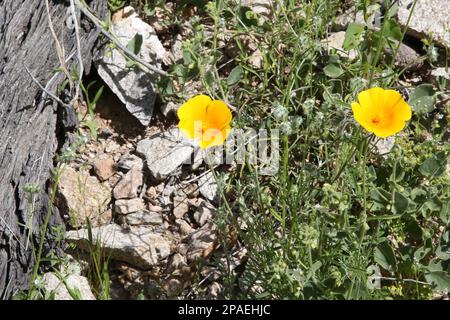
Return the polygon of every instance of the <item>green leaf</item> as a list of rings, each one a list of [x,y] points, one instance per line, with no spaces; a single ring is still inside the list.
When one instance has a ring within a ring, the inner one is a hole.
[[[384,37],[387,38],[393,39],[399,41],[401,41],[400,40],[402,36],[402,32],[400,27],[397,22],[391,19],[385,22],[384,33]]]
[[[348,51],[349,50],[357,48],[359,44],[360,44],[362,40],[362,36],[364,33],[365,29],[364,25],[356,23],[350,23],[346,31],[344,40],[343,45],[343,49]]]
[[[342,69],[337,63],[328,63],[323,69],[324,73],[329,77],[332,78],[337,78],[342,75],[344,71]]]
[[[273,217],[280,222],[282,222],[282,218],[280,214],[275,210],[273,208],[269,208],[269,210]]]
[[[436,94],[434,90],[433,85],[429,84],[421,84],[414,89],[410,94],[408,102],[411,106],[414,111],[420,114],[428,113],[433,111],[435,105],[436,99]]]
[[[211,71],[207,71],[205,74],[205,75],[204,79],[207,85],[212,86],[215,80],[214,77],[213,73]]]
[[[447,272],[443,271],[433,271],[431,272],[425,273],[425,278],[428,283],[434,286],[436,290],[441,291],[450,291],[450,276]]]
[[[139,54],[140,51],[143,43],[143,37],[141,34],[137,33],[129,42],[127,45],[127,48],[135,54]]]
[[[86,121],[86,124],[88,128],[89,128],[93,139],[96,140],[97,140],[97,127],[96,123],[94,119],[90,119]]]
[[[409,237],[410,237],[414,240],[421,240],[423,236],[423,230],[415,219],[411,219],[407,224],[406,223],[405,230]]]
[[[81,300],[83,299],[80,291],[77,287],[72,288],[68,285],[66,281],[64,281],[64,284],[66,288],[73,300]]]
[[[114,12],[120,9],[125,6],[126,2],[126,0],[108,0],[108,5],[111,11]]]
[[[308,273],[306,277],[305,281],[307,281],[311,278],[315,276],[316,271],[319,270],[322,265],[321,261],[317,261],[313,263],[309,269]]]
[[[149,3],[145,3],[144,8],[144,13],[145,13],[147,17],[151,17],[155,15],[156,11],[154,7]]]
[[[372,189],[369,193],[370,198],[374,201],[384,206],[385,206],[389,203],[391,195],[389,192],[381,188],[375,188],[377,189]]]
[[[374,257],[375,261],[382,267],[386,270],[393,272],[397,269],[397,262],[392,248],[387,241],[381,243],[375,248]]]
[[[95,106],[101,97],[104,89],[104,86],[102,85],[97,92],[92,102],[91,103],[92,107],[93,106],[92,110],[96,109],[95,108]]]
[[[423,162],[419,168],[419,172],[425,176],[428,177],[438,176],[442,174],[445,170],[445,160],[444,162],[438,161],[442,159],[440,159],[435,155],[431,156],[433,157],[427,159]]]
[[[243,73],[243,69],[241,66],[237,66],[231,71],[227,79],[227,83],[230,87],[231,86],[238,83],[242,78]]]
[[[253,11],[252,10],[250,7],[245,6],[241,6],[239,12],[239,17],[242,22],[247,26],[249,27],[252,26],[257,26],[258,24],[258,14]]]
[[[443,271],[444,269],[442,265],[442,261],[440,259],[434,258],[435,259],[431,259],[427,267],[427,271],[431,272],[436,271]]]
[[[189,50],[183,50],[182,54],[183,58],[183,62],[185,66],[187,66],[193,62],[191,54]]]
[[[184,66],[180,64],[179,64],[174,67],[173,73],[179,77],[179,78],[184,79],[185,79],[188,72],[187,68]]]
[[[423,205],[429,212],[438,212],[441,210],[442,206],[442,204],[438,197],[433,197],[425,202]]]
[[[388,12],[387,16],[390,18],[396,17],[396,16],[398,12],[399,6],[398,7],[398,3],[397,1],[395,2],[390,6],[390,10]]]
[[[450,259],[450,230],[447,230],[441,237],[439,243],[439,244],[436,250],[436,256],[442,260],[446,260]]]
[[[391,181],[399,183],[400,182],[404,179],[405,175],[405,171],[401,169],[403,168],[402,167],[396,163],[394,166],[392,173],[390,177],[390,179]]]
[[[450,201],[445,202],[447,203],[443,203],[440,213],[439,218],[446,224],[448,224],[450,221]]]
[[[424,189],[418,188],[414,188],[411,192],[411,196],[412,200],[418,203],[425,202],[425,201],[427,197],[427,193]]]
[[[392,210],[394,214],[402,214],[407,210],[409,202],[408,198],[405,197],[405,196],[398,192],[394,192],[393,201],[393,205]]]
[[[416,261],[420,261],[426,257],[431,253],[432,249],[428,247],[424,246],[420,246],[414,253],[414,258]]]

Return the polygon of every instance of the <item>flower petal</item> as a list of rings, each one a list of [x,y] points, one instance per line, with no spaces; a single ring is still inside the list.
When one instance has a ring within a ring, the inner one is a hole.
[[[211,101],[211,98],[205,95],[196,95],[181,106],[178,110],[177,115],[181,121],[189,121],[193,122],[197,120],[202,121],[206,121],[206,110],[208,105]]]
[[[411,119],[412,113],[411,108],[397,91],[393,90],[385,90],[385,108],[389,108],[394,114],[396,119],[406,121]]]
[[[221,130],[213,129],[209,129],[203,134],[202,138],[199,143],[200,147],[204,149],[207,148],[214,146],[222,145],[225,141],[227,137],[231,130],[229,125],[225,125],[227,126]]]
[[[368,114],[359,103],[355,102],[354,101],[351,105],[353,113],[355,120],[367,130],[370,131],[370,122],[368,116]]]
[[[384,90],[381,88],[377,87],[373,87],[358,94],[358,100],[360,104],[365,111],[366,112],[370,112],[372,113],[376,111],[380,106],[384,104]]]
[[[374,128],[373,133],[377,136],[383,138],[394,135],[399,132],[405,127],[406,123],[405,121],[392,121],[384,126],[382,126]]]
[[[215,128],[221,130],[229,124],[232,118],[231,112],[227,105],[223,102],[218,100],[214,100],[208,105],[206,113],[207,113],[206,120],[206,126],[209,128]]]
[[[186,137],[190,139],[194,139],[195,137],[195,123],[196,122],[183,120],[184,121],[180,121],[178,125],[179,129],[184,133]]]

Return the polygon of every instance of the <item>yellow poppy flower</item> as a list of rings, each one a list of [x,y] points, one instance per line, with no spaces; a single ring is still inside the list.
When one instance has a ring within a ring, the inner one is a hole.
[[[231,111],[224,102],[217,100],[213,100],[209,97],[205,95],[196,95],[190,99],[180,107],[177,113],[180,121],[178,125],[179,129],[190,139],[197,139],[200,147],[204,149],[206,148],[223,144],[227,137],[230,131],[230,124],[232,117]]]
[[[393,135],[402,130],[405,126],[406,121],[410,120],[412,113],[410,107],[398,92],[393,90],[387,90],[377,87],[375,87],[358,93],[358,102],[353,102],[351,105],[354,117],[357,122],[369,132],[373,132],[377,136],[383,138]]]

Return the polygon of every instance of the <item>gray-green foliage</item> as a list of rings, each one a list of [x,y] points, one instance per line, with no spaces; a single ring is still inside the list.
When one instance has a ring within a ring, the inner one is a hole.
[[[269,177],[259,176],[257,167],[247,163],[229,172],[218,220],[219,230],[235,230],[248,250],[248,259],[242,274],[237,275],[224,269],[223,281],[228,287],[228,297],[247,298],[344,298],[349,299],[372,298],[430,298],[433,291],[448,290],[450,259],[448,255],[448,234],[450,182],[445,170],[450,150],[447,111],[438,108],[439,97],[431,84],[424,84],[415,88],[400,88],[398,80],[404,76],[404,70],[395,70],[394,65],[385,58],[382,48],[389,45],[395,53],[404,31],[392,18],[396,6],[391,7],[380,29],[370,29],[360,24],[349,24],[345,37],[344,50],[356,50],[356,59],[350,60],[326,51],[322,40],[329,31],[329,23],[336,14],[339,1],[277,2],[270,20],[228,1],[218,1],[207,3],[204,9],[213,23],[206,25],[199,16],[191,17],[194,33],[183,45],[183,64],[173,66],[172,75],[180,87],[196,80],[201,81],[203,92],[224,100],[237,107],[233,127],[278,129],[282,131],[282,156],[278,175]],[[395,137],[395,147],[386,155],[377,154],[375,144],[379,141],[365,132],[353,120],[350,105],[357,97],[357,93],[373,85],[400,90],[404,96],[407,92],[415,114],[406,129]],[[172,80],[161,82],[161,94],[183,100],[187,98],[182,90],[175,90]],[[251,65],[248,41],[253,42],[261,53],[262,67]],[[381,9],[379,5],[370,1],[356,1],[357,7],[364,10],[366,16]],[[238,50],[234,57],[228,58],[219,43],[225,37],[225,43],[234,41]],[[224,234],[223,247],[228,246]],[[229,37],[225,36],[221,30],[227,30]],[[282,130],[288,124],[291,130]]]

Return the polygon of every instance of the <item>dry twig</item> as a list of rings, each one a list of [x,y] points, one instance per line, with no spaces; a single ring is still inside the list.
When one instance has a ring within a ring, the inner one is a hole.
[[[111,41],[126,55],[150,71],[163,76],[168,76],[168,73],[157,68],[151,65],[146,62],[141,58],[132,52],[127,48],[119,42],[117,38],[106,30],[101,24],[98,18],[92,13],[87,9],[87,5],[79,0],[75,0],[76,4],[85,15],[94,23],[96,27],[100,29],[101,33],[105,36]]]

